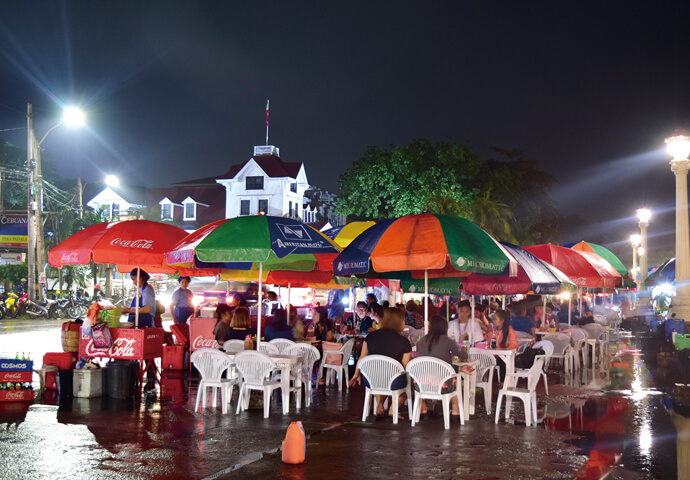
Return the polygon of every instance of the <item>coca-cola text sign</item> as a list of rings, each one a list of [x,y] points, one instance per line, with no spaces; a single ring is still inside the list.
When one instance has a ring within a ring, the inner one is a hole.
[[[111,246],[116,246],[128,248],[153,249],[154,241],[145,239],[126,240],[119,238],[114,238],[110,243]]]
[[[127,360],[145,360],[160,357],[162,356],[164,334],[163,329],[155,328],[140,329],[120,328],[110,329],[113,340],[113,345],[108,349],[99,349],[94,347],[91,336],[82,334],[79,347],[79,354],[83,357],[103,357]]]
[[[215,318],[189,318],[190,328],[191,352],[203,348],[210,348],[217,349],[219,345],[215,338],[214,331],[216,320]]]

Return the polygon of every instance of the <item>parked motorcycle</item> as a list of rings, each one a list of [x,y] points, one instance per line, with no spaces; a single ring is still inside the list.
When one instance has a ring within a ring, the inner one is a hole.
[[[19,297],[16,302],[17,306],[17,316],[24,314],[28,315],[32,318],[50,318],[51,314],[48,309],[44,306],[29,299],[28,293],[24,292]]]
[[[16,318],[18,315],[18,307],[17,302],[19,297],[16,293],[12,292],[8,292],[4,294],[4,301],[5,315],[9,318]]]

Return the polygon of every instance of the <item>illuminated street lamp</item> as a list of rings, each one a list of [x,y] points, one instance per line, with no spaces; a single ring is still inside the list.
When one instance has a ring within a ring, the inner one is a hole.
[[[636,275],[638,259],[638,249],[641,243],[641,236],[638,234],[632,234],[630,237],[630,241],[632,246],[633,254],[632,260],[633,262],[632,271],[632,275],[633,281],[636,281]]]
[[[647,229],[651,215],[651,210],[645,208],[641,208],[636,211],[639,220],[638,224],[640,228],[641,247],[638,251],[640,263],[641,277],[640,283],[643,291],[644,289],[644,282],[647,276],[648,268],[648,256],[646,253],[648,252],[647,239]]]
[[[665,141],[672,158],[670,162],[671,169],[676,178],[676,248],[675,275],[676,295],[672,301],[672,308],[678,319],[690,322],[690,280],[690,239],[688,217],[687,175],[690,168],[688,157],[690,153],[690,138],[685,130],[679,128]]]
[[[105,178],[105,182],[107,186],[111,187],[115,187],[119,185],[119,179],[117,176],[113,175],[107,175]]]
[[[28,234],[28,294],[31,299],[35,301],[36,291],[36,280],[35,273],[37,263],[43,277],[45,261],[43,243],[42,196],[42,181],[41,146],[49,134],[58,127],[64,124],[75,126],[83,125],[85,118],[82,111],[74,107],[69,107],[65,109],[62,120],[47,131],[40,141],[37,141],[36,133],[33,127],[33,120],[32,103],[27,104],[27,158],[28,180],[27,212]],[[42,289],[39,289],[39,297],[42,297]]]

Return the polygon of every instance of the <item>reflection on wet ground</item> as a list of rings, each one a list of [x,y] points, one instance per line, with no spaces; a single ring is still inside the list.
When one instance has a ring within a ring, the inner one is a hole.
[[[690,372],[677,370],[680,366],[662,366],[656,361],[660,346],[644,328],[631,336],[622,336],[611,348],[607,363],[565,375],[562,366],[551,365],[548,398],[539,386],[539,427],[525,427],[523,410],[517,401],[510,420],[494,426],[493,415],[486,415],[479,395],[476,415],[462,427],[456,426],[444,432],[440,416],[411,427],[406,420],[395,426],[390,422],[361,421],[362,389],[339,393],[334,389],[316,391],[312,407],[283,417],[278,412],[279,402],[274,401],[271,417],[264,421],[259,411],[222,415],[217,408],[198,413],[193,412],[197,381],[184,372],[165,372],[160,387],[137,400],[97,399],[61,399],[48,396],[45,401],[54,405],[0,402],[0,478],[177,478],[325,478],[350,478],[366,464],[369,478],[389,478],[393,473],[410,478],[517,478],[656,479],[689,478],[690,399]],[[38,360],[45,351],[59,351],[59,321],[40,325],[17,323],[0,329],[0,351],[30,349]],[[308,437],[308,461],[300,467],[282,465],[278,448],[289,422],[303,420]]]

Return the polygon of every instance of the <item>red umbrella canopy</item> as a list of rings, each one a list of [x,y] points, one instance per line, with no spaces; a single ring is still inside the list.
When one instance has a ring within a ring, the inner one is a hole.
[[[74,234],[49,251],[49,265],[56,267],[61,267],[65,265],[86,265],[92,260],[96,263],[104,263],[120,265],[133,265],[154,270],[156,266],[167,267],[165,260],[165,253],[188,234],[183,229],[169,224],[145,220],[128,220],[98,224],[86,228]]]
[[[614,288],[622,283],[622,278],[610,264],[597,255],[550,244],[527,246],[523,248],[541,260],[549,263],[564,273],[579,287],[596,288]]]

